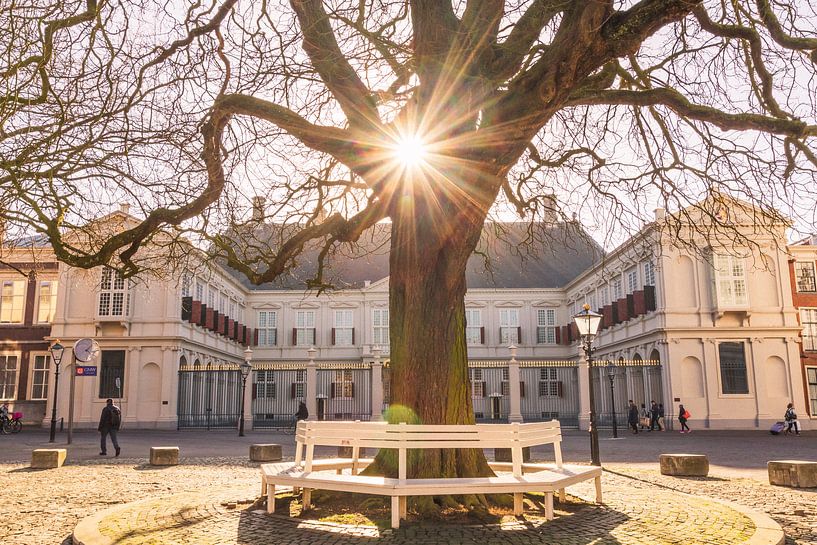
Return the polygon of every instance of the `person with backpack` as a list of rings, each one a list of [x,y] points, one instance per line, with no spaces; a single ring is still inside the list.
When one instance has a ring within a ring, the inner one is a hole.
[[[107,456],[107,436],[110,435],[112,443],[115,449],[115,456],[118,457],[121,451],[117,438],[117,431],[120,427],[121,423],[121,411],[118,407],[114,405],[112,399],[107,399],[106,404],[102,411],[99,423],[98,430],[101,434],[101,447],[100,456]]]
[[[786,425],[785,435],[790,434],[793,427],[795,432],[798,436],[800,435],[799,426],[797,419],[797,415],[794,409],[793,403],[788,403],[784,418]]]

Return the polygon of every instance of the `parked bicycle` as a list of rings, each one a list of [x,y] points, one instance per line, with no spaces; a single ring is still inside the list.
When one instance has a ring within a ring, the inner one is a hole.
[[[22,431],[22,420],[23,414],[20,412],[15,412],[8,416],[4,415],[0,416],[0,433],[5,434],[15,434]]]

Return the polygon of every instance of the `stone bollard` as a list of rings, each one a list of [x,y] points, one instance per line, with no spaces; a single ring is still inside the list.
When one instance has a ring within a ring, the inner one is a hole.
[[[179,461],[179,447],[150,447],[150,465],[157,466],[169,466],[178,465]]]
[[[282,447],[278,444],[252,444],[249,448],[249,457],[250,461],[264,462],[277,461],[282,460]]]
[[[512,448],[494,448],[494,458],[496,462],[512,462]],[[530,447],[522,447],[522,453],[523,463],[529,463],[531,460]]]
[[[32,451],[31,469],[48,469],[61,467],[64,463],[67,453],[67,449],[36,449]]]
[[[709,469],[709,463],[706,455],[694,454],[661,454],[659,458],[660,468],[660,474],[674,476],[707,476]]]
[[[817,461],[783,460],[781,461],[768,461],[767,466],[770,484],[783,486],[803,488],[810,488],[817,487]]]

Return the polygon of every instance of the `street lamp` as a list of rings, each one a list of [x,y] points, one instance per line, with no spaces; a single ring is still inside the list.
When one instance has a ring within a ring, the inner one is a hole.
[[[55,365],[54,399],[53,400],[49,443],[55,443],[56,427],[56,413],[57,397],[59,380],[60,366],[63,356],[65,348],[57,339],[54,344],[50,348],[52,359]]]
[[[589,387],[590,430],[591,444],[591,462],[593,465],[600,466],[598,436],[593,385],[593,374],[592,341],[596,334],[602,317],[601,315],[590,310],[590,306],[585,304],[582,311],[573,317],[575,323],[578,329],[587,362],[590,380],[588,381]]]
[[[245,405],[246,383],[247,378],[252,369],[252,365],[251,363],[253,352],[248,345],[244,352],[244,360],[240,365],[240,370],[242,378],[241,410],[240,417],[239,434],[240,438],[244,436],[245,416]]]
[[[617,428],[614,393],[614,380],[617,370],[614,362],[610,361],[607,366],[607,373],[610,385],[610,403],[612,419],[613,438],[617,438]]]

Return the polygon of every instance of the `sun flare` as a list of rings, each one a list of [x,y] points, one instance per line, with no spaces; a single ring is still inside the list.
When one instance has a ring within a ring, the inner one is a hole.
[[[415,167],[424,163],[428,154],[428,150],[426,145],[420,137],[416,135],[408,135],[397,140],[393,148],[394,155],[397,160],[407,167]]]

